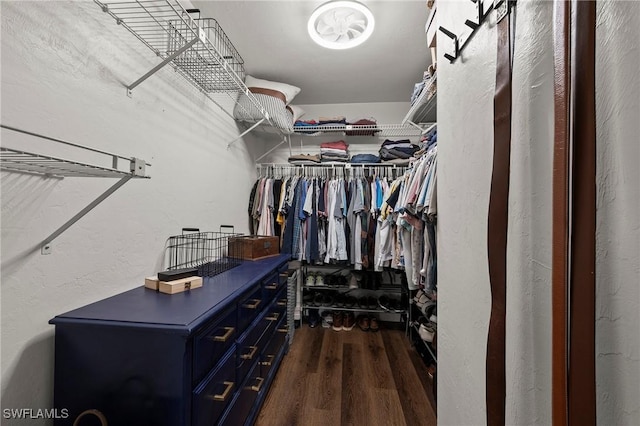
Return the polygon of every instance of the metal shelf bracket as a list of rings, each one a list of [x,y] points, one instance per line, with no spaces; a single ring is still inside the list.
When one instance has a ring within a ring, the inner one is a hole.
[[[200,36],[193,39],[178,50],[169,56],[133,83],[126,87],[127,91],[127,96],[132,97],[132,90],[137,86],[166,65],[170,63],[177,57],[182,54],[190,48],[197,42],[201,40],[202,34]]]
[[[99,154],[103,156],[105,161],[111,161],[111,167],[107,167],[63,159],[46,155],[9,148],[4,146],[0,148],[0,169],[5,171],[44,176],[49,178],[80,177],[118,178],[119,180],[41,242],[41,254],[46,255],[51,253],[51,242],[132,178],[150,178],[146,174],[146,166],[152,166],[139,158],[130,158],[84,146],[6,125],[0,125],[0,128],[51,141],[64,145],[72,147],[80,152]],[[124,160],[129,162],[129,170],[121,170],[118,165],[118,160]]]
[[[127,182],[135,176],[129,175],[122,178],[89,204],[50,235],[46,238],[45,238],[41,244],[41,254],[46,255],[51,253],[51,242],[93,209],[94,208]]]

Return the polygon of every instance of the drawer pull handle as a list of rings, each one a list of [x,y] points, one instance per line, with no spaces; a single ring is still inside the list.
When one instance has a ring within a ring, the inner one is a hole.
[[[265,286],[265,289],[270,290],[276,290],[277,288],[277,283],[271,283],[273,284],[269,284]]]
[[[257,351],[258,347],[256,346],[249,346],[250,350],[251,349],[249,353],[241,355],[241,358],[246,360],[250,360],[253,358]]]
[[[277,331],[283,333],[287,333],[288,331],[288,326],[288,325],[281,328],[277,329]]]
[[[266,356],[267,360],[261,362],[260,364],[264,366],[271,366],[275,357],[275,355],[268,355]]]
[[[249,388],[252,390],[258,392],[260,392],[262,386],[264,382],[264,378],[258,377],[256,377],[255,380],[256,380],[256,384],[253,385]]]
[[[243,308],[250,309],[256,309],[261,302],[261,300],[259,299],[250,299],[251,302],[254,302],[252,303],[246,303],[242,305]]]
[[[225,329],[226,331],[223,335],[219,336],[214,336],[211,338],[213,341],[220,342],[226,342],[236,329],[233,327],[224,327],[224,331]]]
[[[226,400],[234,386],[234,382],[224,381],[223,383],[226,387],[222,394],[217,394],[210,397],[212,399],[216,401],[224,402]]]
[[[278,275],[282,278],[288,278],[288,274],[287,272],[283,272]]]
[[[277,302],[277,306],[287,306],[287,299],[281,299]]]
[[[277,312],[275,312],[270,315],[272,316],[269,316],[265,317],[265,320],[270,321],[277,321],[279,317],[280,314]]]

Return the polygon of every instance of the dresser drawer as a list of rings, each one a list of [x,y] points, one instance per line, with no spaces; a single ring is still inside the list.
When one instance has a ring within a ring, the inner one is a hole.
[[[272,369],[275,365],[275,362],[282,349],[283,345],[285,344],[288,332],[287,325],[287,319],[285,315],[277,326],[269,341],[267,342],[260,359],[261,377],[267,378]]]
[[[244,425],[259,395],[265,392],[266,388],[263,387],[265,380],[260,374],[260,369],[257,362],[250,371],[242,388],[238,390],[237,397],[233,400],[233,405],[228,408],[228,411],[220,424],[233,426]]]
[[[204,377],[217,363],[224,354],[233,344],[238,335],[237,317],[235,309],[235,306],[231,306],[219,313],[214,320],[204,327],[202,331],[197,334],[194,340],[194,350],[193,385],[199,383]]]
[[[261,286],[256,286],[250,293],[242,298],[238,303],[237,311],[238,315],[238,335],[241,335],[247,327],[258,315],[265,307],[267,303],[263,299],[262,289]]]
[[[235,375],[236,352],[232,350],[216,369],[206,379],[203,383],[194,390],[193,395],[193,407],[192,424],[198,426],[209,426],[216,423],[225,409],[229,404],[238,388]]]
[[[264,300],[272,300],[279,291],[284,287],[286,287],[287,279],[287,272],[281,273],[276,272],[269,276],[264,280],[262,282],[263,294]]]
[[[240,382],[245,378],[253,364],[257,362],[275,327],[278,322],[279,316],[272,315],[268,312],[264,312],[259,318],[251,327],[249,331],[242,337],[237,346],[237,367],[238,381]]]
[[[288,295],[286,287],[283,287],[275,296],[270,306],[270,310],[274,312],[278,312],[280,315],[284,315],[287,311]]]

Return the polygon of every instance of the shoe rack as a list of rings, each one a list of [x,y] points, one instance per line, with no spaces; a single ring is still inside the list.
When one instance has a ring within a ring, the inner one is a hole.
[[[351,269],[351,265],[302,265],[301,270],[303,275],[302,284],[302,301],[301,305],[303,314],[300,319],[301,323],[305,320],[312,326],[321,325],[320,312],[350,312],[357,316],[366,315],[380,322],[390,321],[403,323],[408,330],[408,313],[406,308],[408,297],[406,286],[401,285],[403,275],[391,270],[378,272],[370,271],[355,271]]]

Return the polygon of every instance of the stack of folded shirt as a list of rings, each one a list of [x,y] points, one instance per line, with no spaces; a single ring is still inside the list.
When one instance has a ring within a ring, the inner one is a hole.
[[[320,147],[321,155],[320,153],[321,162],[342,162],[344,163],[349,162],[348,144],[347,144],[342,140],[339,141],[322,143]]]
[[[333,129],[346,127],[346,118],[343,116],[337,116],[335,117],[320,117],[318,121],[319,127],[327,127]]]
[[[308,131],[301,130],[307,127],[314,127],[318,126],[318,122],[314,120],[297,120],[294,124],[294,129],[297,133],[312,134],[318,133],[318,132],[314,130]]]
[[[320,157],[318,154],[314,155],[308,154],[299,154],[297,155],[293,155],[288,158],[288,162],[295,165],[309,165],[320,164]]]
[[[409,160],[419,148],[418,146],[413,144],[408,140],[391,141],[393,140],[385,140],[379,152],[381,160],[385,162],[396,160]],[[393,161],[397,163],[399,161]]]
[[[346,123],[350,125],[365,126],[368,128],[356,130],[350,130],[346,131],[346,136],[372,136],[379,132],[377,128],[377,123],[375,119],[371,118],[359,118],[361,119],[350,120]]]

